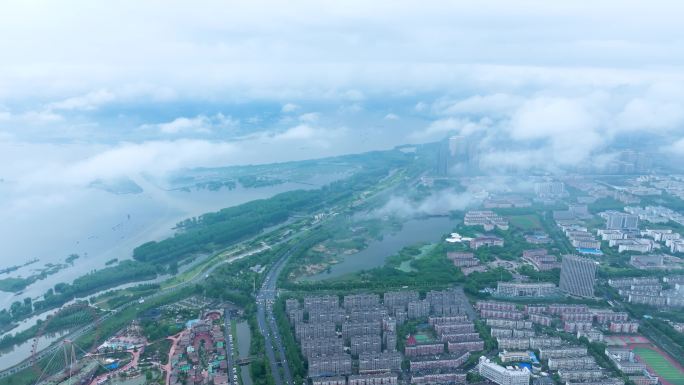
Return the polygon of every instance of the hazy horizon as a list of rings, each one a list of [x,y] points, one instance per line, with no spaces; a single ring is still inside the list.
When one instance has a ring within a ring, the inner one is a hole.
[[[664,164],[676,170],[684,152],[684,32],[677,16],[684,10],[678,2],[596,2],[590,7],[572,3],[486,1],[475,4],[447,4],[439,2],[295,2],[284,9],[268,2],[230,3],[211,1],[198,3],[122,1],[101,6],[81,1],[62,3],[11,1],[4,4],[0,13],[0,49],[4,54],[0,67],[0,211],[11,219],[0,239],[4,244],[27,238],[11,230],[35,228],[42,215],[68,208],[79,217],[78,208],[107,210],[86,200],[93,182],[146,178],[159,181],[183,169],[301,160],[390,148],[398,145],[432,142],[454,135],[476,137],[481,167],[495,174],[509,169],[560,172],[606,164],[627,147],[661,156]]]

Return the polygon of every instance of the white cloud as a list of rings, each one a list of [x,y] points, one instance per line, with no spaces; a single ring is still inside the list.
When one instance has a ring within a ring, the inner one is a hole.
[[[484,130],[492,126],[493,122],[488,118],[483,118],[478,121],[474,121],[467,118],[458,118],[450,117],[448,118],[438,119],[432,122],[423,130],[417,131],[410,135],[411,140],[426,141],[432,141],[441,139],[448,135],[453,134],[469,135],[476,132]]]
[[[343,105],[338,108],[338,112],[342,114],[356,114],[364,110],[361,104],[357,103],[353,103],[351,104]]]
[[[648,87],[621,87],[618,92],[610,88],[599,87],[577,90],[568,90],[550,85],[543,91],[532,93],[522,91],[518,94],[487,94],[457,99],[443,97],[434,103],[431,110],[435,120],[425,128],[414,132],[409,138],[416,141],[439,140],[453,134],[468,136],[474,135],[479,143],[482,165],[494,169],[501,166],[519,168],[540,167],[555,171],[560,167],[578,165],[590,159],[594,165],[607,162],[605,151],[618,138],[639,133],[666,140],[670,137],[677,139],[684,137],[684,107],[680,101],[681,92],[678,88],[655,83]],[[671,145],[670,153],[677,147]]]
[[[477,204],[481,201],[470,191],[462,192],[456,192],[449,190],[441,190],[419,201],[413,201],[404,197],[394,196],[381,208],[376,211],[372,214],[382,216],[389,215],[405,217],[410,217],[420,215],[443,215],[455,210],[462,210]]]
[[[13,120],[20,123],[37,124],[47,124],[51,123],[60,122],[64,119],[60,114],[53,112],[49,110],[37,110],[33,111],[29,111],[19,114],[11,116]]]
[[[299,120],[303,122],[309,123],[313,123],[318,121],[320,118],[320,114],[315,112],[310,112],[312,113],[306,113],[299,116]]]
[[[94,91],[84,95],[73,97],[60,101],[49,104],[48,107],[51,110],[93,110],[104,104],[114,101],[116,97],[113,93],[105,89],[102,90]]]
[[[681,99],[665,101],[642,98],[635,98],[625,105],[624,109],[616,116],[616,123],[620,129],[635,131],[643,131],[648,130],[654,132],[660,132],[684,128],[684,103]]]
[[[335,140],[340,139],[346,133],[345,129],[322,128],[312,126],[308,124],[301,124],[288,129],[283,132],[267,136],[269,141],[276,142],[294,142],[300,145],[307,145],[324,148],[329,148]]]
[[[384,119],[387,120],[393,121],[394,120],[398,120],[400,119],[399,116],[393,113],[389,113],[385,115]]]
[[[237,144],[226,142],[213,142],[202,140],[181,139],[172,141],[152,141],[137,143],[122,143],[91,154],[81,153],[78,159],[57,158],[50,164],[43,164],[18,177],[19,188],[26,191],[32,191],[50,186],[50,188],[60,188],[57,186],[86,186],[95,179],[114,179],[124,177],[132,177],[142,174],[162,176],[169,172],[183,168],[189,168],[203,166],[216,166],[221,165],[230,160],[238,150]]]
[[[427,103],[421,101],[421,102],[416,103],[416,104],[414,107],[415,111],[420,112],[421,112],[425,111],[428,107]]]
[[[292,103],[287,103],[283,105],[280,112],[287,113],[293,112],[300,109],[300,106],[296,104]]]
[[[162,134],[170,135],[183,134],[206,134],[221,130],[231,129],[238,126],[239,122],[228,116],[219,113],[213,116],[199,115],[191,118],[183,117],[176,118],[172,121],[164,123],[142,125],[140,128],[145,130],[152,129],[157,130]]]
[[[544,159],[565,164],[577,162],[604,149],[616,137],[631,133],[653,133],[682,138],[684,87],[684,34],[679,16],[684,10],[684,3],[658,0],[644,4],[611,0],[588,6],[578,3],[526,1],[523,15],[520,6],[503,0],[486,0],[487,7],[467,3],[364,1],[326,4],[320,12],[310,12],[317,3],[307,0],[283,8],[261,0],[239,4],[200,1],[200,5],[172,1],[174,7],[124,0],[97,7],[86,7],[78,0],[68,6],[44,3],[40,11],[20,0],[9,0],[0,16],[0,34],[23,37],[0,40],[0,99],[12,109],[0,113],[3,130],[30,141],[56,137],[68,141],[97,140],[104,136],[109,143],[141,141],[135,118],[154,120],[143,112],[127,110],[127,106],[159,101],[179,110],[175,120],[142,126],[175,139],[183,135],[207,135],[232,126],[209,115],[196,115],[196,106],[261,102],[273,111],[245,112],[257,116],[239,118],[269,132],[289,132],[295,136],[314,131],[319,139],[330,129],[318,127],[322,120],[334,127],[365,126],[381,111],[397,111],[402,121],[371,134],[391,140],[428,141],[453,133],[484,135],[488,144],[500,139],[513,147],[533,143]],[[420,132],[398,136],[396,127],[413,124]],[[286,115],[272,124],[271,113],[278,113]],[[312,109],[320,112],[321,117],[300,113]],[[128,19],[124,30],[113,20]],[[107,106],[120,107],[104,118]],[[514,147],[497,151],[518,151]]]
[[[607,138],[599,130],[600,121],[581,101],[561,98],[535,98],[524,103],[513,115],[509,124],[506,128],[512,139],[519,141],[526,141],[543,140],[542,146],[547,149],[547,159],[561,165],[575,165],[585,160],[596,150],[607,143]],[[543,164],[539,162],[529,162],[530,165]]]
[[[306,140],[311,139],[320,132],[316,129],[307,125],[299,125],[289,129],[282,133],[273,136],[273,138],[278,140],[282,139],[293,140]]]
[[[684,157],[684,138],[680,138],[682,139],[677,140],[671,144],[663,147],[662,150],[667,153],[675,155],[680,157]]]
[[[500,93],[496,93],[489,95],[477,95],[455,101],[448,100],[438,101],[434,107],[439,114],[450,115],[486,115],[491,117],[509,114],[517,108],[523,100],[518,96]]]

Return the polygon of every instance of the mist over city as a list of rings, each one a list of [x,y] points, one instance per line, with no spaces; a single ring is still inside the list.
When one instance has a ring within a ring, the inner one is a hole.
[[[0,239],[0,385],[684,385],[684,51],[683,4],[673,1],[423,1],[122,1],[110,2],[9,0],[0,5]]]

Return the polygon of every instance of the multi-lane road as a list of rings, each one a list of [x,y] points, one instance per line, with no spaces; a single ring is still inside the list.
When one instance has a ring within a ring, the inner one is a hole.
[[[232,333],[231,317],[229,309],[225,307],[224,312],[224,331],[226,347],[227,373],[228,372],[229,383],[232,385],[239,385],[237,370],[237,365],[234,354],[235,352],[234,345],[234,341]]]
[[[292,255],[292,250],[288,248],[270,269],[265,278],[257,296],[257,321],[259,329],[265,340],[265,351],[268,359],[275,385],[294,385],[290,369],[286,359],[285,351],[273,312],[273,305],[277,296],[277,278],[284,267],[288,258]]]

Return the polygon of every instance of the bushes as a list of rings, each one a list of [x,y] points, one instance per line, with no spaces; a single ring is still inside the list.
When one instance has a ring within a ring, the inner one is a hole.
[[[463,279],[464,283],[464,291],[470,295],[481,296],[480,290],[491,286],[495,284],[499,281],[511,281],[513,278],[511,273],[499,266],[498,268],[484,272],[474,272]]]

